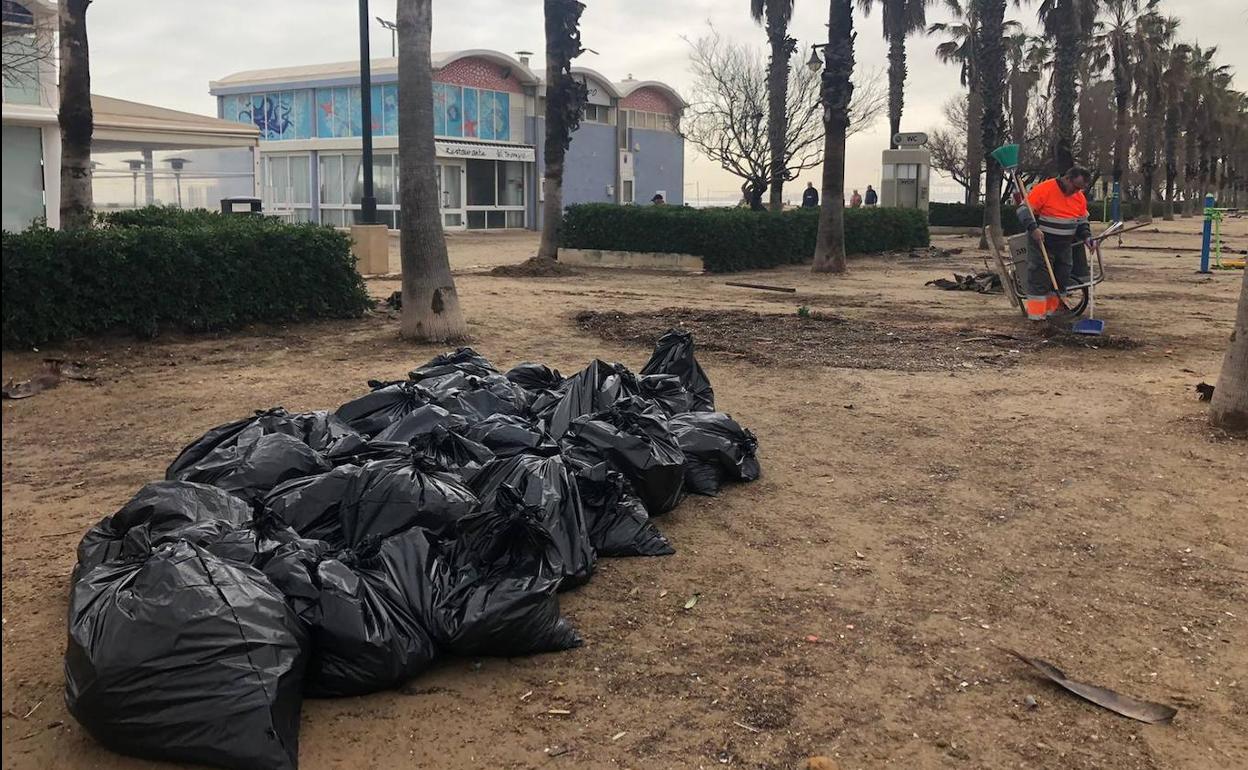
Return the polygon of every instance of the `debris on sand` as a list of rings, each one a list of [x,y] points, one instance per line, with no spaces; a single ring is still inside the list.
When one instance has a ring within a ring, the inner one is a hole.
[[[1199,401],[1204,402],[1211,402],[1214,392],[1215,386],[1204,382],[1201,382],[1194,387],[1198,394]]]
[[[1167,705],[1141,700],[1115,692],[1111,689],[1070,680],[1063,671],[1043,660],[1027,657],[1016,651],[1009,649],[1003,649],[1034,668],[1046,677],[1063,688],[1095,704],[1124,716],[1151,724],[1167,724],[1177,713],[1177,709]]]
[[[511,277],[560,277],[577,275],[577,272],[570,267],[553,259],[534,257],[517,264],[500,265],[491,270],[489,274],[494,276]]]
[[[960,254],[965,250],[961,247],[943,248],[932,245],[930,245],[925,249],[912,249],[907,256],[911,258],[946,258]]]
[[[0,390],[0,395],[6,399],[19,399],[31,397],[45,390],[57,387],[62,380],[92,381],[96,379],[81,362],[68,361],[63,359],[44,358],[41,370],[29,380],[19,381],[7,380]]]
[[[954,280],[939,278],[926,282],[925,286],[934,286],[940,289],[954,291],[974,291],[980,293],[999,293],[1003,291],[1000,277],[997,273],[990,271],[982,271],[974,274],[962,274],[954,273]]]

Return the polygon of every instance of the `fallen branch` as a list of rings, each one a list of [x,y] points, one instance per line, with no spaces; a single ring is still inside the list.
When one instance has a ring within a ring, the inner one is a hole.
[[[725,285],[737,287],[757,289],[780,292],[792,293],[796,293],[796,288],[783,287],[770,285],[738,282],[725,282]]]

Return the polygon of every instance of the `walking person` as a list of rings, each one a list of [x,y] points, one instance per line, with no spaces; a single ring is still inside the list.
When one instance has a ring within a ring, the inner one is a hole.
[[[850,208],[860,208],[863,204],[863,200],[862,196],[857,189],[853,189],[850,201]]]
[[[807,188],[803,191],[802,200],[802,208],[817,208],[819,205],[819,192],[814,186],[812,182],[808,182]]]
[[[866,190],[864,202],[867,207],[873,207],[877,205],[878,201],[878,195],[877,193],[870,184],[868,184]]]
[[[1086,197],[1083,191],[1089,185],[1090,171],[1080,167],[1072,167],[1064,176],[1046,180],[1032,188],[1025,202],[1018,208],[1017,217],[1029,234],[1026,310],[1029,319],[1039,321],[1065,315],[1058,289],[1063,297],[1072,285],[1091,278],[1083,276],[1072,278],[1072,273],[1087,270],[1083,265],[1076,267],[1073,249],[1077,244],[1091,248],[1091,234]],[[1051,278],[1040,248],[1044,245],[1053,273]]]

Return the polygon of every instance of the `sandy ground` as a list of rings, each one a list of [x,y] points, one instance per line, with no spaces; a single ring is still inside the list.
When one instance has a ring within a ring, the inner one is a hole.
[[[564,596],[563,607],[588,641],[577,651],[522,659],[448,660],[395,693],[304,703],[301,759],[303,768],[796,768],[813,753],[835,757],[841,768],[1227,768],[1248,766],[1248,519],[1248,445],[1212,433],[1192,386],[1215,379],[1233,316],[1240,273],[1195,276],[1198,221],[1181,219],[1127,244],[1174,247],[1163,251],[1113,249],[1100,305],[1111,333],[1138,342],[1136,349],[1075,348],[1043,342],[1000,297],[925,289],[923,281],[983,266],[971,239],[939,239],[967,250],[953,258],[857,258],[845,277],[813,276],[800,267],[756,274],[755,280],[796,287],[810,309],[908,334],[932,330],[931,355],[941,357],[958,336],[1007,334],[1021,340],[1010,360],[915,371],[825,365],[820,355],[764,365],[726,351],[701,354],[721,407],[758,433],[765,477],[714,499],[691,498],[659,522],[679,552],[663,559],[604,560],[591,583]],[[4,376],[24,376],[51,352],[85,360],[102,375],[98,384],[70,382],[31,399],[3,404],[3,762],[5,768],[156,768],[99,748],[68,716],[61,698],[67,579],[80,533],[162,472],[179,448],[208,428],[261,407],[330,408],[364,391],[367,378],[397,378],[439,349],[402,342],[394,319],[378,315],[360,320],[252,330],[232,335],[85,342],[38,353],[4,353]],[[561,279],[495,279],[476,266],[528,257],[537,244],[531,234],[452,237],[453,260],[476,348],[502,366],[533,358],[573,372],[595,355],[640,367],[649,350],[628,341],[606,342],[574,321],[577,311],[736,310],[795,315],[793,296],[727,287],[723,277],[590,270]],[[1035,676],[999,646],[1047,659],[1074,677],[1179,707],[1171,726],[1145,726],[1083,702]],[[1248,221],[1226,223],[1233,246],[1248,247]],[[398,283],[378,280],[369,289],[385,297]]]

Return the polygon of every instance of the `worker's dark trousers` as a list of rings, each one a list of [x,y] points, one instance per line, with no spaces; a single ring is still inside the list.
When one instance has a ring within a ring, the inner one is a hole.
[[[1074,282],[1071,280],[1073,264],[1072,243],[1070,238],[1045,235],[1045,244],[1058,286],[1064,290]],[[1054,292],[1053,284],[1047,271],[1041,250],[1029,235],[1028,240],[1028,255],[1027,288],[1030,296],[1042,297]],[[1082,261],[1086,272],[1087,261],[1085,255]]]

